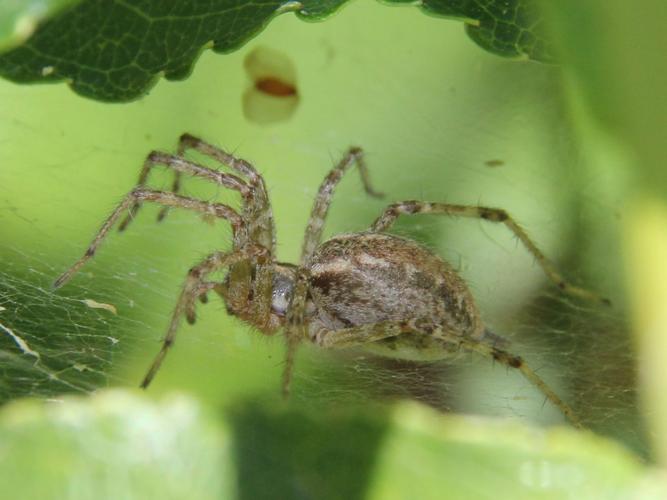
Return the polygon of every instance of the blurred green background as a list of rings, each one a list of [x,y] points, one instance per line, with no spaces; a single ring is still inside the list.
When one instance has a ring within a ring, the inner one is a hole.
[[[50,283],[83,252],[100,223],[135,183],[141,163],[151,149],[174,151],[178,136],[186,130],[251,161],[265,177],[274,209],[280,260],[296,262],[313,196],[324,175],[350,144],[364,147],[375,187],[387,194],[385,201],[366,198],[355,173],[344,180],[336,194],[325,234],[364,230],[390,200],[417,199],[497,206],[507,209],[570,280],[611,297],[615,307],[607,309],[565,297],[551,286],[528,254],[504,228],[469,220],[417,218],[400,222],[395,232],[418,239],[452,262],[468,282],[491,329],[511,339],[511,350],[525,357],[594,431],[620,442],[648,461],[652,452],[639,416],[634,349],[627,317],[627,296],[621,252],[628,200],[640,198],[647,184],[661,197],[660,178],[637,167],[643,146],[618,138],[634,136],[611,125],[586,96],[600,86],[585,87],[576,63],[566,68],[506,60],[485,53],[467,39],[459,23],[428,17],[411,8],[391,8],[360,0],[324,23],[304,23],[291,15],[281,16],[239,52],[224,56],[204,52],[191,77],[183,82],[159,82],[149,95],[134,104],[112,105],[83,100],[64,86],[22,86],[0,83],[0,321],[41,357],[22,353],[11,334],[0,335],[0,401],[32,396],[58,400],[63,392],[87,393],[101,387],[136,387],[156,351],[187,268],[212,250],[230,246],[230,230],[222,223],[208,224],[191,214],[174,212],[161,224],[156,223],[157,208],[147,206],[124,234],[112,233],[95,258],[66,287],[54,293]],[[380,446],[395,427],[406,425],[391,412],[393,401],[413,399],[444,412],[501,416],[539,424],[563,423],[562,417],[519,375],[489,361],[468,355],[453,363],[421,364],[380,360],[360,352],[325,353],[306,346],[299,352],[290,406],[277,402],[283,361],[282,338],[267,339],[226,315],[223,304],[216,300],[200,308],[197,325],[183,327],[147,398],[184,390],[212,421],[236,438],[236,495],[253,499],[289,490],[294,498],[366,498],[392,483],[377,480]],[[243,113],[243,96],[252,84],[243,64],[249,53],[264,46],[283,54],[294,65],[299,100],[291,118],[269,125],[258,124]],[[354,437],[360,452],[352,471],[337,471],[347,455],[319,445],[326,434]],[[303,444],[288,452],[297,463],[332,471],[294,487],[300,467],[281,469],[287,444],[301,431]],[[576,44],[574,35],[561,44],[562,54],[577,53],[585,69],[598,60],[588,39]],[[236,204],[235,196],[189,179],[183,192]],[[629,485],[639,474],[636,464],[619,452]],[[287,437],[274,446],[265,435],[280,421]],[[86,299],[113,305],[119,314],[85,306]],[[439,453],[456,456],[425,439],[438,452],[423,461],[437,468]],[[488,480],[489,489],[470,493],[476,499],[493,492],[500,470]],[[555,32],[566,33],[571,23],[553,15]],[[171,177],[157,173],[151,185],[167,188]],[[520,494],[530,499],[536,490],[518,481]],[[489,453],[490,464],[499,463],[507,451]],[[545,488],[547,498],[561,498],[564,490]],[[661,171],[654,157],[643,169]],[[324,482],[331,487],[316,491],[310,485]],[[245,477],[240,463],[253,465]],[[423,484],[440,484],[437,474]],[[370,399],[376,407],[359,410]],[[258,474],[275,474],[259,483]],[[662,61],[651,60],[662,71]]]

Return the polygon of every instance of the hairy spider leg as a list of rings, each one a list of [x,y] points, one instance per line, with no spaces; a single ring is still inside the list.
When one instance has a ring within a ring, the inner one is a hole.
[[[287,314],[287,324],[284,331],[286,342],[286,353],[282,384],[283,397],[287,398],[289,395],[296,352],[299,344],[306,336],[305,312],[309,282],[308,284],[309,274],[305,268],[299,268],[297,272],[291,300],[289,306]]]
[[[546,275],[559,289],[568,294],[607,305],[611,304],[610,300],[601,296],[596,293],[576,286],[568,282],[558,271],[555,266],[538,248],[525,232],[506,211],[502,209],[477,206],[460,205],[409,200],[395,203],[388,206],[372,225],[370,229],[371,232],[382,232],[390,228],[400,215],[431,214],[463,217],[480,219],[492,222],[504,224],[521,242],[534,257]]]
[[[248,222],[250,239],[272,250],[270,254],[275,255],[275,229],[272,212],[266,187],[263,178],[250,163],[231,154],[196,137],[186,133],[179,138],[177,156],[181,157],[190,149],[195,150],[238,172],[248,180],[251,188],[252,202],[244,204],[244,217]],[[188,173],[181,170],[175,170],[172,185],[172,192],[176,193],[180,190],[183,173]],[[155,164],[146,162],[140,174],[139,184],[143,185],[147,180],[149,172]],[[168,212],[169,207],[163,207],[158,216],[158,221],[162,221]]]
[[[315,250],[320,245],[324,224],[335,189],[344,175],[356,162],[365,192],[371,196],[381,198],[383,194],[374,190],[371,185],[366,165],[363,159],[363,151],[358,147],[351,147],[342,159],[327,175],[320,186],[313,205],[305,233],[301,256],[301,266],[307,266]]]
[[[192,149],[236,171],[248,180],[253,201],[244,204],[242,214],[248,229],[249,240],[270,250],[270,256],[274,259],[276,246],[274,221],[267,189],[263,178],[259,173],[250,163],[196,137],[186,133],[180,137],[178,151],[179,155],[184,154],[187,150]],[[255,271],[255,280],[253,284],[253,305],[255,322],[261,331],[269,321],[271,310],[271,299],[273,275],[271,265],[257,265]],[[251,263],[247,262],[231,267],[230,272],[230,279],[235,280],[242,276],[248,276],[250,271],[247,267]],[[174,178],[174,185],[179,183],[178,179]],[[179,176],[180,172],[176,171],[175,175]]]
[[[306,270],[313,254],[321,241],[324,223],[328,212],[335,189],[347,171],[356,164],[358,168],[364,190],[368,195],[379,198],[384,195],[372,188],[362,149],[358,147],[351,147],[339,162],[332,168],[319,187],[306,228],[302,247],[301,262],[287,314],[287,325],[285,329],[287,348],[285,366],[283,377],[283,395],[288,396],[296,349],[305,332],[304,317],[308,286],[308,276]]]
[[[244,218],[247,222],[249,235],[251,240],[271,250],[271,255],[275,257],[275,229],[272,211],[266,186],[263,178],[255,168],[248,162],[233,155],[222,149],[189,134],[183,134],[179,140],[179,155],[185,153],[189,148],[201,153],[236,171],[248,180],[255,201],[244,206]]]
[[[224,295],[220,292],[219,288],[221,284],[217,282],[206,282],[202,281],[199,285],[194,297],[198,298],[201,304],[208,304],[208,292],[215,289],[224,299]],[[187,322],[192,325],[196,322],[195,300],[194,298],[186,304],[185,310],[185,314]]]
[[[181,179],[183,174],[179,171],[175,171],[172,183],[172,187],[171,191],[175,193],[179,192],[181,188]],[[181,137],[179,141],[177,152],[177,156],[182,156],[184,153],[187,147],[183,142]],[[165,218],[169,211],[169,207],[163,207],[158,214],[157,221],[160,222]]]
[[[160,159],[165,160],[164,164],[174,170],[173,191],[176,192],[180,189],[182,173],[198,176],[203,176],[198,171],[191,169],[180,169],[176,159],[189,164],[181,157],[188,149],[193,149],[234,170],[247,179],[249,185],[242,180],[230,174],[225,174],[216,170],[208,169],[227,178],[232,184],[222,184],[239,191],[244,199],[242,215],[246,223],[249,240],[270,249],[272,259],[275,255],[275,230],[272,211],[266,187],[263,178],[250,163],[202,140],[189,134],[184,134],[179,138],[178,154],[175,158],[164,154]],[[272,267],[268,266],[256,266],[255,273],[256,280],[252,283],[254,297],[258,299],[253,301],[255,319],[260,329],[269,321],[272,284]],[[230,268],[230,280],[235,281],[242,279],[249,279],[251,275],[250,262],[246,261]],[[158,163],[150,162],[150,155],[140,175],[139,183],[146,183],[150,169]],[[164,207],[158,216],[158,220],[162,220],[170,207]],[[206,168],[194,163],[197,168]],[[210,175],[205,177],[211,179]]]
[[[177,172],[182,172],[197,177],[203,178],[225,187],[238,191],[241,195],[245,204],[251,203],[252,197],[252,192],[248,185],[241,179],[233,175],[218,171],[184,159],[178,156],[154,151],[147,156],[140,174],[136,188],[143,188],[147,182],[149,174],[153,167],[158,166],[164,166]],[[141,205],[142,200],[136,200],[129,208],[127,217],[123,220],[119,226],[119,230],[123,231],[135,217]]]
[[[222,218],[230,222],[234,236],[234,240],[245,240],[244,234],[246,230],[244,221],[236,211],[227,205],[216,203],[210,203],[174,194],[169,192],[155,191],[142,188],[136,188],[129,192],[105,221],[96,234],[84,255],[62,274],[54,283],[54,288],[58,288],[65,284],[86,262],[94,256],[97,249],[123,212],[138,202],[154,202],[167,206],[178,207]]]
[[[254,188],[257,181],[252,179],[253,186],[249,186],[245,181],[234,175],[206,167],[178,156],[154,151],[148,155],[139,176],[138,186],[143,187],[147,181],[152,168],[156,166],[165,166],[178,174],[185,173],[211,181],[217,184],[237,191],[241,194],[243,201],[243,215],[247,228],[244,240],[235,240],[235,248],[245,245],[248,239],[262,244],[266,243],[266,248],[272,248],[274,244],[272,234],[272,220],[267,224],[270,229],[266,237],[261,237],[263,230],[257,231],[257,223],[247,217],[248,213],[267,212],[261,208],[264,201],[260,201],[260,208],[252,208],[258,204],[257,199],[264,200],[266,196],[266,192],[262,183],[261,193],[257,193]],[[255,297],[263,297],[263,300],[254,301],[257,317],[263,318],[264,323],[268,322],[270,313],[271,275],[270,268],[263,266],[258,269],[256,274],[258,278],[256,283],[251,282],[251,262],[245,262],[230,268],[230,279],[235,282],[242,279],[248,280],[248,286],[256,286]],[[119,226],[119,230],[123,231],[136,215],[141,205],[141,201],[137,200],[131,205],[127,216]],[[237,160],[230,156],[230,162],[236,170],[245,175],[251,175],[255,172],[253,168],[241,160]],[[186,135],[182,137],[179,146],[179,155],[188,147],[193,147],[195,138]],[[174,187],[179,188],[180,184],[180,175],[174,181]]]
[[[324,330],[320,331],[316,341],[323,348],[344,348],[358,346],[363,347],[369,343],[396,336],[406,333],[416,333],[433,336],[443,341],[467,350],[495,360],[508,367],[519,370],[526,379],[530,382],[550,401],[557,407],[572,425],[578,428],[583,428],[583,424],[571,407],[561,399],[533,369],[528,366],[522,358],[483,340],[459,335],[445,330],[437,325],[424,325],[415,320],[393,322],[389,321],[363,325],[339,330]]]
[[[148,387],[161,365],[168,351],[173,344],[183,314],[194,316],[194,304],[201,289],[206,276],[220,269],[234,265],[244,260],[251,259],[262,261],[268,259],[268,250],[259,246],[251,246],[229,252],[214,252],[198,264],[190,269],[188,273],[180,295],[172,314],[171,320],[160,350],[152,363],[141,384],[142,389]],[[247,296],[247,290],[233,290],[231,286],[227,294],[241,293],[237,300],[244,300]],[[213,288],[218,284],[205,283],[207,289]],[[234,296],[228,298],[234,301]]]

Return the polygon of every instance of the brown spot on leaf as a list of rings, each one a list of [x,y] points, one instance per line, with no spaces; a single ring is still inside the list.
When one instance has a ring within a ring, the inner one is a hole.
[[[485,165],[492,168],[497,167],[503,166],[505,164],[504,160],[496,159],[491,159],[484,162]]]
[[[261,78],[255,81],[255,88],[264,93],[276,97],[284,97],[297,95],[297,91],[296,87],[275,77],[264,77],[266,78]]]
[[[265,47],[259,46],[249,52],[244,61],[244,65],[251,82],[243,97],[243,109],[245,117],[252,122],[260,124],[268,124],[285,121],[291,117],[295,111],[299,101],[299,95],[296,78],[296,70],[291,60],[284,53]]]

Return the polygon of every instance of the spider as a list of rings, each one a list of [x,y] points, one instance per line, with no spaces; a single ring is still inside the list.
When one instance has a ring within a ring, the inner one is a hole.
[[[54,288],[61,287],[93,256],[104,239],[123,214],[128,213],[118,228],[123,231],[134,218],[144,202],[153,202],[163,206],[157,220],[162,220],[169,208],[177,207],[224,219],[231,224],[233,244],[230,250],[213,252],[189,270],[161,347],[140,385],[145,389],[151,383],[173,343],[183,316],[191,324],[195,322],[195,306],[197,298],[204,304],[210,290],[221,296],[229,312],[268,336],[284,329],[287,348],[282,384],[284,395],[288,394],[296,349],[300,342],[309,341],[324,348],[365,347],[379,354],[410,359],[433,360],[446,358],[461,350],[478,353],[519,371],[578,428],[582,425],[575,413],[521,358],[504,349],[505,341],[485,327],[472,295],[464,281],[446,261],[412,240],[385,233],[400,215],[432,214],[480,219],[505,225],[532,254],[549,279],[565,293],[608,304],[608,300],[567,282],[509,214],[503,209],[411,200],[389,204],[367,231],[338,235],[322,243],[323,227],[335,189],[346,172],[356,164],[366,194],[381,197],[371,186],[362,150],[353,146],[327,175],[318,190],[306,229],[299,266],[277,261],[273,216],[264,179],[250,163],[186,133],[180,137],[177,155],[154,151],[146,157],[138,182],[103,223],[84,255],[55,281]],[[204,201],[178,194],[183,173],[198,177],[239,192],[243,207],[238,211],[225,204]],[[155,166],[163,166],[175,172],[172,191],[158,191],[145,187],[150,173]],[[234,174],[219,171],[186,159],[183,155],[187,150],[194,150],[233,170]],[[211,280],[211,274],[227,268],[226,277],[221,281]]]

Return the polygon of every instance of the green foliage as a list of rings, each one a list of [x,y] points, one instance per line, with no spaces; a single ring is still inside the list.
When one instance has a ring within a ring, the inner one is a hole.
[[[643,384],[643,401],[646,421],[650,428],[655,456],[667,466],[667,393],[664,385],[667,375],[664,361],[667,357],[667,317],[664,310],[667,299],[665,263],[667,259],[665,230],[667,217],[667,171],[665,167],[665,132],[667,125],[667,65],[663,56],[667,47],[667,3],[661,0],[648,0],[637,3],[617,3],[612,6],[604,0],[587,1],[565,0],[556,4],[548,1],[544,2],[558,51],[567,65],[565,70],[570,93],[575,104],[580,135],[585,142],[590,162],[604,164],[606,170],[618,169],[619,165],[626,169],[626,182],[630,187],[630,193],[623,204],[624,234],[620,237],[626,253],[626,276],[629,294],[632,298],[635,341]]]
[[[0,413],[1,451],[0,481],[6,498],[45,499],[119,499],[123,498],[160,499],[186,499],[211,500],[231,497],[234,490],[233,468],[230,461],[230,437],[202,413],[192,400],[184,397],[172,398],[156,404],[129,392],[114,391],[87,398],[73,398],[47,403],[27,400],[8,405]]]
[[[612,133],[621,146],[630,148],[638,158],[636,172],[640,174],[642,187],[655,191],[664,197],[667,193],[667,172],[664,159],[664,131],[667,127],[667,67],[662,56],[667,48],[667,34],[663,28],[667,19],[667,4],[660,0],[647,0],[638,4],[623,3],[610,8],[607,2],[600,0],[581,2],[574,0],[565,0],[557,5],[545,1],[545,12],[550,13],[551,25],[562,59],[568,63],[567,71],[596,123]]]
[[[24,13],[24,18],[37,27],[33,35],[18,46],[0,55],[0,75],[18,83],[67,81],[75,92],[93,99],[118,102],[134,100],[144,95],[162,75],[171,80],[180,80],[188,77],[203,48],[209,48],[219,53],[227,53],[235,50],[259,33],[277,14],[294,11],[303,20],[320,20],[330,15],[343,5],[346,0],[306,0],[302,2],[267,0],[252,2],[239,2],[231,0],[166,2],[159,0],[137,0],[130,2],[99,0],[83,0],[62,11],[54,8],[49,18],[33,18],[29,8]],[[428,14],[464,20],[469,36],[485,50],[507,57],[527,57],[537,60],[551,60],[550,48],[542,36],[540,19],[532,7],[532,0],[437,0],[421,2],[421,9]],[[17,18],[16,10],[0,8],[0,23],[6,27],[0,34],[11,40],[16,38],[7,27]],[[405,4],[405,0],[386,0],[386,4]]]
[[[411,12],[373,24],[381,9],[358,4],[320,28],[321,34],[340,21],[321,41],[288,17],[274,22],[282,28],[261,38],[298,61],[299,88],[306,97],[291,121],[266,129],[244,120],[238,103],[244,90],[243,51],[225,58],[204,55],[200,71],[182,85],[162,85],[144,100],[118,108],[80,99],[61,88],[19,88],[0,81],[4,101],[0,158],[3,193],[1,219],[0,321],[42,356],[39,363],[5,332],[0,332],[3,400],[29,394],[52,401],[16,401],[0,409],[0,483],[6,495],[16,498],[265,498],[287,497],[404,498],[564,498],[666,498],[648,466],[607,439],[562,428],[544,430],[500,420],[440,415],[420,405],[356,408],[353,401],[406,396],[463,412],[507,413],[554,421],[548,405],[515,374],[483,359],[477,366],[469,358],[447,371],[395,364],[380,368],[366,358],[332,358],[302,350],[295,371],[294,406],[268,405],[266,394],[277,394],[282,363],[282,343],[253,337],[245,326],[228,318],[218,301],[201,308],[197,325],[184,329],[149,395],[180,388],[199,400],[156,403],[124,392],[81,398],[62,397],[62,390],[88,391],[106,385],[135,386],[157,349],[186,268],[213,248],[226,248],[230,240],[221,223],[213,229],[176,212],[160,225],[154,223],[155,210],[145,209],[131,232],[111,236],[93,263],[55,297],[49,287],[53,279],[82,252],[99,223],[132,185],[146,152],[154,148],[172,151],[178,134],[188,130],[254,161],[266,177],[277,218],[281,259],[294,261],[314,189],[339,152],[353,142],[367,148],[372,177],[390,199],[426,198],[504,206],[517,216],[550,256],[576,255],[558,263],[582,283],[595,282],[595,269],[609,281],[600,290],[624,291],[609,257],[618,247],[616,237],[605,238],[601,231],[613,232],[627,173],[577,162],[559,94],[559,70],[545,65],[508,64],[464,43],[442,23]],[[635,409],[632,357],[620,305],[597,323],[588,305],[572,305],[554,290],[546,302],[531,301],[545,280],[506,233],[486,225],[424,220],[398,228],[406,234],[417,235],[455,262],[472,285],[488,318],[516,334],[513,346],[551,380],[597,430],[619,438],[641,434],[627,408]],[[338,192],[327,231],[340,232],[365,228],[384,203],[364,199],[352,178]],[[426,2],[423,10],[441,15],[474,14],[475,3],[458,1],[459,11]],[[85,306],[84,298],[115,305],[118,315]],[[599,90],[611,79],[600,69],[594,88]],[[208,409],[233,408],[223,415],[201,413],[198,404]],[[412,38],[402,31],[408,21],[416,23]],[[573,41],[573,53],[593,44]],[[158,176],[155,186],[170,185],[171,178]],[[577,34],[592,43],[598,31]],[[635,106],[623,97],[605,102]],[[497,158],[503,165],[489,169],[488,162]],[[325,358],[339,371],[322,368]],[[651,435],[659,443],[661,423]],[[188,182],[188,193],[199,192]]]
[[[109,391],[87,398],[70,398],[57,402],[24,401],[10,404],[0,412],[0,482],[13,498],[116,499],[120,498],[163,499],[262,499],[266,498],[369,499],[388,500],[417,496],[421,499],[458,498],[488,498],[493,494],[520,499],[603,498],[664,498],[665,488],[631,455],[616,445],[591,434],[560,428],[545,431],[508,422],[457,416],[443,416],[418,404],[401,404],[391,408],[371,407],[321,408],[317,411],[256,402],[239,406],[223,419],[211,418],[192,399],[172,396],[158,403],[127,391]]]
[[[465,20],[466,31],[471,38],[484,49],[501,56],[527,58],[538,61],[549,62],[554,60],[551,44],[544,35],[544,29],[542,17],[533,0],[426,0],[418,3],[427,14]],[[388,3],[404,3],[399,0],[384,0]]]

